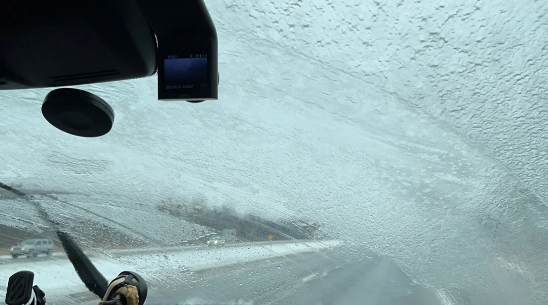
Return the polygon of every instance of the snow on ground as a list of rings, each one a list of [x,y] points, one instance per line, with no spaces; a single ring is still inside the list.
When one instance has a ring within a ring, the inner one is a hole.
[[[80,292],[86,288],[82,283],[69,260],[61,259],[42,261],[26,261],[22,259],[21,263],[0,265],[0,283],[7,284],[9,278],[13,273],[24,270],[32,271],[35,274],[34,283],[50,294],[67,294]],[[114,278],[119,272],[123,271],[123,266],[115,261],[105,258],[101,258],[93,261],[98,270],[104,274],[106,278]]]
[[[26,203],[25,200],[20,199],[8,200],[0,200],[0,224],[15,227],[32,231],[35,231],[48,225],[47,223],[40,218],[36,210],[31,206]]]
[[[137,204],[133,205],[119,204],[113,200],[103,200],[102,197],[66,195],[60,195],[56,198],[68,203],[64,203],[57,201],[49,201],[46,205],[52,215],[57,215],[70,212],[75,219],[83,216],[108,226],[120,229],[125,233],[146,241],[151,245],[160,245],[178,243],[184,240],[193,240],[200,236],[211,232],[211,229],[200,225],[188,222],[182,219],[165,213],[159,212],[154,204]]]
[[[299,253],[310,252],[341,245],[340,241],[323,241],[319,242],[292,242],[267,245],[248,245],[241,247],[217,248],[164,253],[163,254],[121,255],[117,253],[112,256],[95,256],[91,258],[95,266],[108,279],[112,279],[120,272],[126,270],[133,270],[145,277],[149,276],[149,281],[153,284],[156,275],[168,272],[186,270],[195,271],[212,268]],[[63,259],[55,260],[41,261],[23,260],[19,263],[0,265],[0,283],[7,283],[9,276],[18,271],[27,270],[36,273],[34,282],[50,295],[64,295],[83,291],[85,288],[76,274],[70,261]]]
[[[294,242],[254,245],[239,246],[223,248],[210,248],[174,253],[173,252],[156,254],[150,254],[135,256],[123,256],[116,259],[127,266],[131,266],[135,270],[145,270],[148,272],[161,272],[166,270],[179,269],[183,269],[194,271],[253,261],[280,256],[314,251],[340,245],[340,241],[325,241],[321,242]],[[154,265],[149,264],[153,261]]]
[[[194,224],[168,214],[159,212],[154,205],[138,205],[134,206],[118,205],[90,196],[68,195],[55,195],[55,199],[35,195],[34,201],[40,203],[44,209],[50,215],[52,219],[64,224],[78,225],[83,223],[86,219],[91,220],[119,234],[123,234],[151,245],[160,245],[178,243],[184,240],[192,240],[212,231],[208,228],[200,225]],[[52,226],[41,218],[34,205],[22,199],[14,200],[0,200],[0,224],[33,230],[50,227]],[[76,236],[85,241],[87,236]],[[162,232],[159,236],[158,232]]]

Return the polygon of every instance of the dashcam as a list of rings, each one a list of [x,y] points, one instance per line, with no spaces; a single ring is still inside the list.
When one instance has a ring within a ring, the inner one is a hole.
[[[213,100],[218,98],[218,76],[217,45],[216,40],[210,39],[198,39],[176,38],[169,38],[159,39],[158,50],[158,98],[161,100],[179,100],[194,101]]]

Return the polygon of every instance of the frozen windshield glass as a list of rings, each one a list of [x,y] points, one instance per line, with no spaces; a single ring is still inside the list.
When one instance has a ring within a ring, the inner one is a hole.
[[[106,100],[116,113],[113,128],[105,137],[83,138],[61,132],[43,118],[40,106],[51,88],[26,90],[0,90],[0,297],[4,295],[9,276],[20,269],[35,271],[35,283],[45,291],[51,304],[78,304],[98,301],[80,281],[57,238],[56,229],[71,235],[109,281],[126,269],[145,276],[150,286],[146,304],[476,304],[548,304],[548,81],[548,1],[359,1],[205,1],[206,5],[216,26],[219,42],[219,100],[194,104],[181,101],[158,101],[156,77],[78,86]],[[26,239],[52,239],[54,244],[23,250],[10,248]]]

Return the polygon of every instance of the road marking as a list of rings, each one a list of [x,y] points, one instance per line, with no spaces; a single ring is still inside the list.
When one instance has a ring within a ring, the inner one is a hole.
[[[303,278],[302,277],[302,282],[305,283],[317,277],[317,274],[311,274],[307,276]]]

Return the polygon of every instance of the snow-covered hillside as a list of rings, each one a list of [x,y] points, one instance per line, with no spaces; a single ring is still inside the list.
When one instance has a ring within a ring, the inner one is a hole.
[[[123,216],[138,224],[139,233],[160,236],[173,224],[148,222],[152,209],[136,207],[153,206],[162,199],[202,195],[213,203],[229,203],[238,209],[273,216],[300,214],[321,221],[323,230],[334,237],[362,242],[379,252],[393,257],[418,281],[450,292],[454,290],[487,291],[498,304],[544,304],[548,299],[547,212],[548,196],[548,146],[547,61],[548,3],[541,1],[491,1],[427,2],[346,0],[342,2],[317,1],[206,1],[219,31],[220,101],[197,104],[157,101],[155,77],[83,87],[109,101],[116,113],[114,128],[107,136],[96,139],[81,139],[60,132],[46,122],[39,109],[47,90],[0,92],[0,181],[87,194],[94,200],[85,204],[104,218],[124,208]]]
[[[109,248],[121,243],[127,247],[132,245],[151,246],[180,245],[181,241],[194,240],[205,234],[211,233],[211,229],[193,223],[189,223],[179,218],[163,213],[159,213],[155,205],[121,206],[111,202],[105,202],[85,196],[71,195],[58,195],[53,199],[49,197],[35,196],[32,203],[25,200],[6,200],[0,201],[0,224],[8,225],[39,233],[51,228],[51,224],[40,217],[34,204],[39,204],[44,207],[53,221],[62,224],[61,229],[70,231],[75,238],[82,240],[83,244],[93,247]]]

